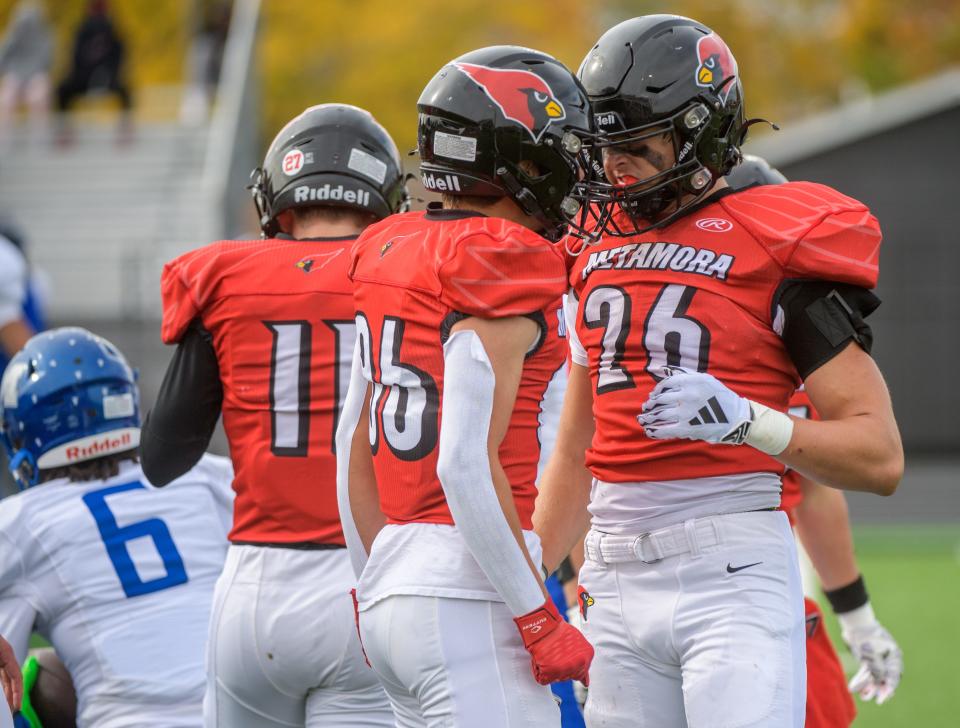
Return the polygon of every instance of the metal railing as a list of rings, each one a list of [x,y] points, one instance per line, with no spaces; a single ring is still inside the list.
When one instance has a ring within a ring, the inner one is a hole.
[[[258,131],[257,86],[253,61],[259,23],[261,0],[235,0],[225,49],[214,114],[209,129],[209,137],[203,171],[203,190],[211,211],[205,240],[214,240],[234,235],[242,229],[243,211],[249,204],[249,194],[245,189],[250,171],[257,165]]]

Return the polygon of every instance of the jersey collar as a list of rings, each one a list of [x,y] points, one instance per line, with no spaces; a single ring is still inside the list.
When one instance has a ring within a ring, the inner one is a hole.
[[[473,210],[455,209],[443,209],[442,203],[436,202],[429,203],[424,217],[428,220],[437,221],[446,221],[463,219],[475,217],[488,217],[482,213]]]
[[[297,242],[332,242],[350,240],[355,240],[360,234],[354,234],[341,236],[319,237],[295,238],[286,233],[278,233],[275,237],[275,239]]]

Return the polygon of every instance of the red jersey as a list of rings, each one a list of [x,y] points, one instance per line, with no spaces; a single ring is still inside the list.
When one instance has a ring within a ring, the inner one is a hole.
[[[373,383],[370,436],[381,507],[390,523],[453,523],[436,471],[444,376],[443,345],[454,323],[466,317],[495,318],[525,315],[540,323],[541,336],[526,358],[510,424],[499,451],[500,461],[510,482],[522,526],[531,529],[540,446],[538,432],[541,403],[552,376],[565,364],[566,346],[558,334],[562,318],[561,297],[567,285],[562,251],[535,233],[515,223],[463,211],[431,210],[395,215],[366,229],[353,247],[351,271],[366,378]]]
[[[856,707],[848,688],[843,668],[828,635],[819,606],[811,599],[805,597],[806,634],[807,692],[805,728],[849,728],[856,716]]]
[[[803,496],[800,484],[802,475],[788,468],[782,479],[783,485],[781,499],[781,509],[786,512],[792,523],[794,510],[802,500]],[[803,387],[799,387],[789,401],[788,413],[796,417],[816,420],[820,419]]]
[[[880,234],[878,223],[863,204],[820,184],[796,182],[721,193],[666,227],[628,238],[605,237],[595,246],[586,247],[570,273],[571,288],[578,300],[576,335],[588,355],[586,361],[595,389],[593,408],[597,426],[586,464],[597,478],[609,482],[661,481],[754,472],[783,472],[783,465],[756,449],[685,440],[658,441],[647,438],[636,418],[665,365],[711,373],[737,393],[783,412],[800,381],[778,332],[782,331],[783,313],[777,307],[778,290],[790,280],[817,279],[873,288],[877,283]]]
[[[287,543],[306,542],[344,544],[336,500],[336,468],[333,443],[336,421],[347,387],[355,338],[352,292],[347,273],[351,238],[300,241],[283,239],[219,242],[183,255],[165,266],[162,277],[163,311],[162,339],[168,344],[178,342],[193,319],[199,319],[212,336],[223,389],[222,414],[235,471],[234,525],[229,538],[234,541]]]

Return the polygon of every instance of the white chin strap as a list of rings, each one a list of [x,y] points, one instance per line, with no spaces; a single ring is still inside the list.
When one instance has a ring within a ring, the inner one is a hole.
[[[476,561],[514,615],[526,614],[540,606],[544,600],[540,583],[533,573],[505,518],[494,485],[489,462],[487,442],[493,407],[495,377],[492,365],[478,335],[469,329],[453,333],[444,346],[445,368],[437,471],[456,527]]]

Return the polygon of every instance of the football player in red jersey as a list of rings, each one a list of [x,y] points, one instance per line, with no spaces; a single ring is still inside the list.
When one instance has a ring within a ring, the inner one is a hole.
[[[354,628],[350,590],[354,583],[336,507],[334,432],[348,381],[355,336],[354,311],[348,271],[350,245],[366,226],[404,208],[407,198],[400,158],[393,140],[367,111],[338,103],[308,108],[278,133],[255,175],[254,195],[265,240],[221,241],[184,255],[165,265],[162,282],[164,342],[177,345],[155,406],[145,425],[141,443],[144,470],[153,484],[164,485],[193,463],[206,448],[221,410],[235,468],[236,501],[227,562],[215,594],[208,651],[208,690],[204,705],[207,726],[355,726],[394,725],[389,704],[373,673],[366,667]]]
[[[540,549],[531,522],[539,454],[538,421],[545,392],[566,361],[558,310],[567,279],[562,251],[555,243],[579,205],[569,196],[580,175],[579,154],[592,125],[587,98],[573,75],[552,57],[526,48],[503,46],[473,51],[444,66],[419,97],[419,145],[423,186],[444,193],[442,206],[392,217],[367,229],[352,248],[351,267],[357,313],[357,353],[338,434],[338,490],[348,546],[357,574],[358,626],[367,654],[391,698],[400,726],[559,726],[560,715],[546,683],[573,678],[586,681],[593,648],[558,613],[546,593],[540,571]]]
[[[606,179],[592,182],[592,195],[605,211],[605,234],[596,246],[587,246],[572,269],[568,332],[573,361],[555,455],[542,482],[536,520],[548,568],[556,565],[591,521],[580,579],[591,603],[583,629],[597,651],[586,710],[588,726],[801,726],[804,719],[805,687],[803,602],[795,546],[787,518],[777,509],[785,464],[832,486],[891,494],[902,476],[902,448],[886,387],[868,351],[870,335],[863,317],[875,308],[880,230],[866,206],[820,184],[794,183],[732,191],[722,178],[738,160],[746,125],[736,61],[721,39],[701,23],[677,16],[657,15],[628,20],[605,33],[579,71],[604,138],[597,144]],[[793,420],[783,412],[801,379],[825,420]]]

